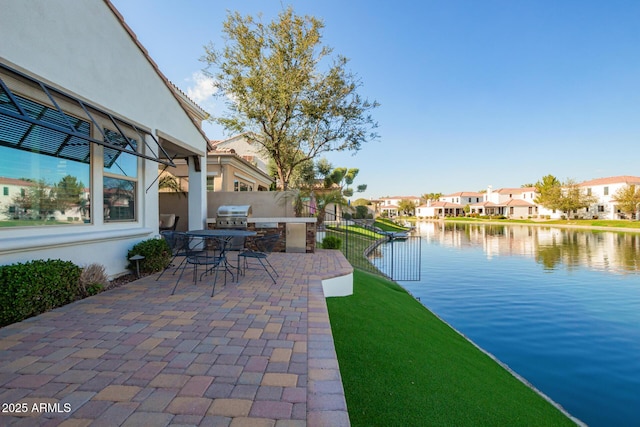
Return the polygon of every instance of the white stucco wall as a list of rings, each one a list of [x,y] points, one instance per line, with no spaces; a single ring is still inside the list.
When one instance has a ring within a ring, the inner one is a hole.
[[[26,1],[0,0],[0,34],[3,40],[0,44],[0,57],[45,80],[95,104],[142,125],[151,131],[158,129],[197,148],[202,156],[206,150],[206,142],[195,126],[184,124],[191,121],[176,99],[109,8],[102,0],[73,1],[69,0],[32,0]]]
[[[161,134],[175,144],[186,148],[194,155],[205,156],[207,142],[181,106],[163,80],[106,3],[101,0],[32,0],[26,1],[0,0],[0,60],[5,64],[124,119],[153,134]],[[158,235],[158,225],[157,162],[139,159],[136,221],[105,223],[102,214],[102,146],[94,145],[91,181],[92,193],[92,223],[72,226],[8,227],[0,229],[0,265],[46,258],[69,260],[81,265],[97,262],[105,266],[109,275],[116,275],[126,271],[126,252],[137,242]],[[197,222],[204,224],[206,216],[205,193],[199,197]]]

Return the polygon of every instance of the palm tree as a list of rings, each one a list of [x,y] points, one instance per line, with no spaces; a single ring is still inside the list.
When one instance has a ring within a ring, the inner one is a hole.
[[[169,173],[165,173],[160,176],[159,181],[158,188],[162,190],[168,190],[169,192],[173,192],[177,193],[182,196],[187,194],[182,188],[179,182],[175,176]]]

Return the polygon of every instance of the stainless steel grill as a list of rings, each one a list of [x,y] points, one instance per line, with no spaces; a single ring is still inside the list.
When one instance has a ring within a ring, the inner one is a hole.
[[[247,228],[247,219],[251,214],[251,205],[222,205],[217,209],[216,228],[223,228],[242,229]]]

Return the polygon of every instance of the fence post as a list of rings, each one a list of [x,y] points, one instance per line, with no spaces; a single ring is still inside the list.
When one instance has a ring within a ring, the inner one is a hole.
[[[391,267],[390,269],[391,273],[390,277],[393,278],[395,277],[394,272],[395,259],[394,258],[394,239],[392,238],[390,238],[391,250],[391,254],[390,258],[391,262]]]

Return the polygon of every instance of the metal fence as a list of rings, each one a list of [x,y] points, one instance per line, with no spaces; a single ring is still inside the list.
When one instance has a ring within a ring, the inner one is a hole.
[[[341,240],[340,249],[353,267],[362,270],[387,277],[393,280],[410,281],[420,280],[420,274],[421,238],[407,233],[395,233],[385,232],[375,227],[372,220],[359,220],[342,218],[329,213],[318,225],[317,246],[322,248],[322,242],[326,236],[335,236]]]

